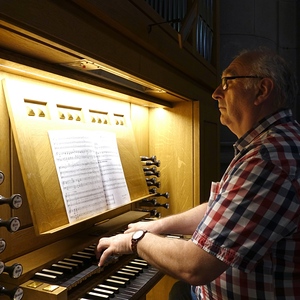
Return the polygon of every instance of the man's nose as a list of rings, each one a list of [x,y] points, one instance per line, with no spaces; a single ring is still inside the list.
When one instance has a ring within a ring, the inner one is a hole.
[[[216,90],[212,93],[212,97],[213,99],[218,101],[219,100],[223,97],[223,90],[221,84],[215,89]]]

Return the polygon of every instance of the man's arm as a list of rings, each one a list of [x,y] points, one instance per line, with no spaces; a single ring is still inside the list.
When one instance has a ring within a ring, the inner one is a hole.
[[[210,254],[204,251],[190,240],[188,241],[180,239],[169,238],[150,233],[146,233],[144,237],[137,243],[137,249],[139,256],[166,274],[168,274],[178,279],[183,280],[193,285],[202,285],[210,282],[226,270],[229,266]],[[100,239],[97,248],[98,257],[101,254],[99,265],[102,266],[110,255],[119,254],[132,253],[131,244],[132,233],[121,234],[108,238],[104,238]]]
[[[159,219],[155,221],[140,222],[129,224],[127,229],[125,233],[133,232],[140,229],[146,230],[152,233],[159,234],[185,234],[189,235],[193,233],[205,214],[207,207],[207,202],[202,204],[182,213],[174,215]]]
[[[138,242],[138,247],[137,247],[139,256],[146,260],[149,264],[154,266],[163,272],[173,277],[187,282],[193,285],[202,285],[207,284],[216,278],[226,270],[229,266],[218,259],[214,256],[208,253],[192,242],[191,240],[187,241],[182,239],[178,239],[163,237],[147,233],[143,239]]]
[[[138,255],[166,274],[185,281],[193,285],[202,285],[210,282],[226,270],[228,266],[217,258],[203,250],[189,240],[177,239],[160,236],[158,234],[168,233],[173,234],[177,233],[186,234],[192,234],[203,217],[207,208],[207,203],[201,205],[182,213],[164,218],[155,221],[134,223],[129,225],[129,229],[123,234],[118,235],[108,238],[104,238],[100,239],[97,247],[97,254],[100,258],[99,265],[102,266],[110,255],[132,253],[131,244],[132,232],[141,229],[149,231],[137,244]]]

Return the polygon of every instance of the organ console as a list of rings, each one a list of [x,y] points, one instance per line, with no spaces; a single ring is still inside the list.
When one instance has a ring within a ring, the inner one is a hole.
[[[133,255],[129,256],[114,256],[110,257],[105,266],[101,268],[97,265],[98,262],[95,257],[95,247],[98,240],[103,234],[108,235],[117,233],[124,229],[124,221],[129,219],[138,220],[147,214],[136,212],[131,212],[117,217],[95,227],[93,231],[87,230],[90,237],[76,247],[74,247],[74,241],[69,243],[73,246],[73,251],[66,256],[62,256],[58,248],[52,250],[59,256],[53,261],[49,261],[35,269],[32,277],[24,276],[30,279],[22,284],[20,288],[24,289],[24,293],[28,299],[40,299],[41,296],[47,299],[107,299],[113,297],[116,299],[139,299],[146,293],[164,276],[157,270],[150,266],[144,261]],[[69,241],[64,241],[65,246]],[[49,251],[53,246],[48,247]]]
[[[102,269],[98,267],[94,254],[94,248],[100,238],[123,231],[129,223],[177,213],[199,204],[201,199],[208,199],[210,180],[216,180],[218,173],[218,113],[211,100],[211,93],[218,82],[217,28],[213,40],[211,61],[207,61],[198,53],[191,49],[192,38],[187,38],[187,44],[179,49],[177,32],[168,24],[162,23],[148,32],[148,25],[161,22],[162,18],[146,1],[133,0],[125,1],[119,0],[99,2],[92,0],[29,0],[25,2],[0,0],[0,147],[0,299],[31,300],[58,300],[115,299],[148,300],[165,299],[175,279],[163,274],[135,255],[113,256]],[[130,197],[130,201],[70,222],[49,138],[51,131],[106,132],[115,136],[126,183]],[[214,13],[219,8],[215,0]],[[168,203],[160,203],[161,199],[168,199]]]

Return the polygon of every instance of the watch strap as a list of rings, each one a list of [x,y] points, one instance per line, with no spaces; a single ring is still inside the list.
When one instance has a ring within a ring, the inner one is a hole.
[[[144,230],[142,235],[137,239],[132,238],[131,241],[131,248],[133,253],[137,253],[137,245],[139,241],[143,238],[148,231],[146,230]]]

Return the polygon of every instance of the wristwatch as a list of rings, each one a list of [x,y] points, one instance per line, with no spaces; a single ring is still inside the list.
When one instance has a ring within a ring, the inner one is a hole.
[[[147,232],[146,230],[139,230],[135,232],[134,232],[132,236],[131,243],[131,248],[133,253],[137,253],[137,243],[144,237]]]

